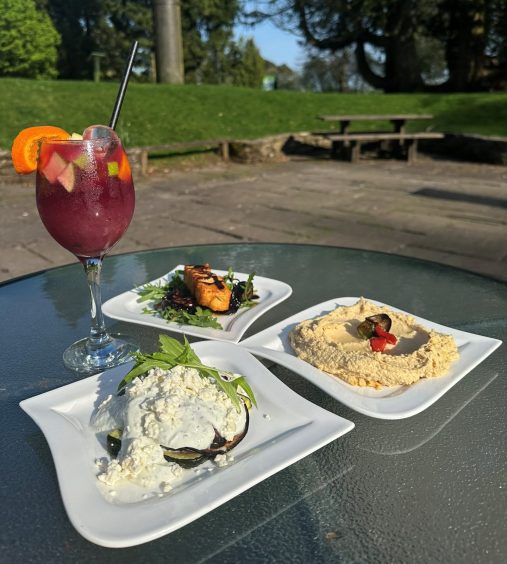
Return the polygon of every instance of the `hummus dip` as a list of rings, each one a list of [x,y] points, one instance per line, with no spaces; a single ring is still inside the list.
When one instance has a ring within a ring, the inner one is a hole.
[[[353,306],[341,306],[326,315],[299,323],[289,334],[289,342],[299,358],[326,372],[339,377],[352,385],[380,387],[384,386],[409,385],[423,378],[429,378],[445,374],[451,365],[459,356],[456,344],[453,337],[427,329],[416,323],[413,317],[407,314],[395,312],[384,306],[378,306],[361,297]],[[368,339],[362,339],[357,332],[357,327],[367,317],[382,313],[388,314],[392,321],[390,332],[397,337],[397,345],[387,347],[383,352],[373,352]]]

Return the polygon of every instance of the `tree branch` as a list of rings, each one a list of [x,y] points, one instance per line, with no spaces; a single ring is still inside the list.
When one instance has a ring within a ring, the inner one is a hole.
[[[387,43],[387,40],[385,36],[381,36],[377,35],[367,29],[363,28],[361,32],[361,41],[368,43],[377,47],[386,47]]]
[[[349,46],[357,40],[357,33],[350,33],[340,37],[330,37],[323,39],[317,39],[310,29],[305,9],[305,2],[301,0],[296,0],[294,3],[294,7],[299,19],[299,26],[307,43],[319,49],[328,49],[333,51],[345,48]]]
[[[372,71],[368,61],[366,55],[364,47],[364,42],[358,41],[356,44],[355,52],[358,69],[363,78],[373,87],[379,89],[385,90],[387,85],[387,79],[378,75]]]

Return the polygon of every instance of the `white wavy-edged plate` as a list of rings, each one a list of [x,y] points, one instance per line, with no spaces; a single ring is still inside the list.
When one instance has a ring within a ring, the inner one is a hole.
[[[292,288],[284,282],[256,275],[254,279],[254,287],[259,298],[256,305],[252,307],[239,309],[235,314],[216,316],[223,329],[199,327],[168,322],[156,314],[147,314],[142,312],[150,302],[138,302],[139,295],[136,291],[144,285],[111,298],[102,305],[103,314],[113,319],[150,326],[207,339],[225,341],[237,343],[251,324],[266,312],[289,297],[292,293]],[[183,270],[184,265],[179,265],[163,276],[148,283],[153,284],[165,284],[172,278],[177,270]],[[247,281],[248,274],[235,272],[235,276],[241,281]],[[225,276],[227,271],[213,269],[214,274]]]
[[[288,340],[288,334],[296,325],[302,321],[324,315],[341,306],[350,306],[358,301],[359,297],[340,297],[318,304],[294,315],[277,324],[242,341],[241,345],[257,356],[271,360],[299,374],[348,407],[365,415],[382,419],[401,419],[416,415],[430,406],[494,351],[503,342],[499,340],[457,330],[414,316],[415,320],[423,326],[454,337],[459,351],[459,359],[453,363],[448,373],[439,377],[421,380],[409,386],[399,386],[380,389],[366,388],[350,385],[344,381],[325,372],[298,358],[292,349]],[[387,305],[378,301],[369,300],[380,306]],[[393,310],[408,313],[395,307],[386,306]]]
[[[235,460],[221,469],[212,462],[207,462],[196,469],[185,470],[182,480],[174,484],[174,489],[162,497],[146,492],[150,497],[134,503],[115,503],[101,492],[101,485],[96,477],[98,470],[94,460],[108,456],[88,422],[98,403],[108,395],[116,392],[117,385],[131,366],[119,367],[23,401],[19,404],[33,419],[45,435],[53,456],[64,506],[72,523],[79,533],[92,542],[107,547],[124,547],[136,545],[158,538],[187,524],[231,499],[261,481],[306,456],[353,429],[354,424],[307,401],[288,388],[245,349],[229,343],[213,342],[199,342],[191,346],[206,364],[245,375],[256,396],[258,407],[251,410],[249,430],[242,442],[231,451]]]

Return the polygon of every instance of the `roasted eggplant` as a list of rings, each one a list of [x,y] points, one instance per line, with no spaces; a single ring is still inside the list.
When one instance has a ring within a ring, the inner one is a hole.
[[[375,329],[378,324],[384,331],[389,332],[392,324],[391,318],[386,314],[378,314],[372,316],[366,317],[364,321],[358,325],[357,330],[358,335],[362,338],[366,340],[371,338],[375,336]]]
[[[168,462],[174,462],[185,468],[192,468],[197,466],[208,460],[214,459],[217,455],[226,453],[238,445],[247,434],[249,426],[249,409],[251,409],[251,403],[249,398],[242,396],[242,399],[245,411],[245,425],[243,430],[228,441],[215,430],[215,435],[211,444],[207,449],[197,449],[190,447],[185,447],[174,449],[161,445],[164,457]],[[122,429],[114,429],[107,436],[107,449],[109,454],[114,458],[116,458],[121,448]]]

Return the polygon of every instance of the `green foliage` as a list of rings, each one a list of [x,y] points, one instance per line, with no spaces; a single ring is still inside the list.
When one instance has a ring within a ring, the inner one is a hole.
[[[47,6],[47,10],[62,38],[62,45],[58,62],[59,77],[63,78],[78,79],[92,79],[93,67],[92,52],[98,52],[102,54],[100,62],[103,73],[102,78],[117,79],[121,76],[132,41],[137,38],[140,46],[135,64],[143,67],[145,76],[149,72],[153,34],[151,0],[38,0]]]
[[[267,13],[251,12],[250,21],[258,21],[270,16],[280,27],[296,29],[304,38],[308,46],[318,49],[327,55],[348,48],[354,48],[358,71],[372,87],[389,92],[435,91],[437,82],[441,91],[460,91],[504,89],[507,76],[506,54],[507,34],[507,2],[503,0],[270,0],[261,4]],[[378,60],[372,65],[372,51]]]
[[[117,80],[122,74],[131,43],[136,38],[140,43],[134,71],[136,80],[148,81],[153,75],[154,28],[152,0],[37,0],[38,5],[47,10],[62,38],[62,42],[58,62],[59,77],[67,79],[91,79],[93,72],[93,52],[100,53],[101,78],[107,80]],[[239,8],[238,0],[185,0],[181,5],[181,13],[184,56],[185,79],[186,83],[233,84],[248,86],[261,86],[262,60],[253,42],[249,41],[238,44],[233,42],[233,27]]]
[[[237,42],[233,41],[233,28],[239,9],[239,2],[235,0],[188,0],[181,3],[182,28],[184,52],[185,82],[201,84],[232,84],[240,86],[261,87],[264,73],[264,62],[253,40],[241,40]]]
[[[185,335],[183,343],[166,335],[159,335],[160,350],[151,354],[141,353],[134,353],[136,363],[134,367],[123,379],[118,386],[119,391],[137,377],[141,377],[152,368],[160,368],[164,370],[170,370],[176,366],[196,369],[202,378],[212,378],[216,384],[231,400],[239,412],[241,408],[241,395],[246,395],[253,404],[257,405],[253,391],[243,376],[203,364],[200,359],[192,349]]]
[[[173,142],[220,138],[257,138],[265,135],[295,131],[323,130],[323,123],[316,118],[320,114],[357,113],[431,113],[436,117],[432,123],[414,122],[410,128],[423,130],[430,125],[433,130],[507,136],[507,106],[504,93],[452,94],[351,94],[298,92],[278,90],[271,92],[234,86],[189,85],[179,86],[130,83],[119,121],[119,133],[129,147]],[[0,124],[0,148],[9,148],[15,135],[24,127],[41,124],[58,125],[70,131],[81,131],[91,123],[107,123],[117,92],[117,84],[80,81],[36,81],[20,79],[0,79]],[[387,124],[358,124],[358,128],[376,129]]]
[[[505,67],[507,64],[507,2],[504,0],[490,0],[490,9],[488,12],[487,26],[489,31],[487,49],[498,58],[499,63]]]
[[[235,85],[256,88],[261,88],[265,70],[265,65],[260,53],[252,39],[241,39],[239,43],[231,45],[228,53],[230,81]]]
[[[353,57],[351,53],[347,48],[338,53],[334,54],[324,58],[316,54],[311,54],[304,62],[301,79],[301,84],[304,89],[310,90],[316,92],[345,92],[353,89],[353,78],[357,74],[355,66],[352,62]]]
[[[41,8],[37,9],[33,0],[0,0],[0,76],[21,77],[41,79],[56,77],[57,48],[60,42],[59,36],[46,12]]]
[[[272,75],[276,76],[276,88],[287,90],[301,90],[301,75],[286,65],[276,65],[268,61],[265,61],[265,75]]]
[[[104,53],[103,65],[105,69],[104,78],[116,80],[122,76],[129,51],[134,39],[138,40],[139,47],[136,59],[137,74],[147,78],[149,73],[151,61],[151,53],[153,42],[153,28],[151,0],[95,0],[96,5],[101,11],[97,10],[98,16],[95,23],[91,28],[91,33],[94,43],[94,49]]]

